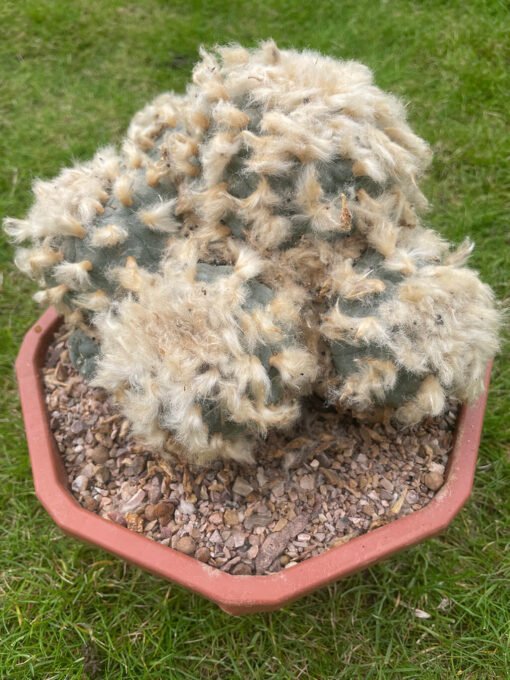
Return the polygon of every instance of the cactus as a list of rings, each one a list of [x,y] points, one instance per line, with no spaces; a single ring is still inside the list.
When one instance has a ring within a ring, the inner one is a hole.
[[[93,383],[106,388],[118,397],[124,411],[133,423],[134,432],[156,447],[170,449],[202,462],[221,454],[241,460],[251,460],[250,443],[245,435],[266,433],[269,427],[283,427],[295,421],[299,413],[299,397],[310,390],[318,371],[317,358],[301,344],[300,314],[303,303],[300,289],[287,286],[270,288],[257,280],[265,263],[246,247],[233,247],[234,265],[213,265],[198,262],[198,249],[190,240],[171,247],[159,274],[146,274],[135,297],[126,297],[96,319],[102,342],[102,354]],[[175,436],[167,441],[170,430]]]
[[[486,366],[498,349],[497,336],[498,317],[490,288],[481,283],[476,273],[462,265],[473,248],[468,241],[452,253],[444,249],[446,245],[429,232],[418,229],[414,234],[408,235],[410,250],[414,255],[408,262],[409,269],[395,273],[390,267],[396,256],[400,262],[405,253],[386,257],[370,249],[353,266],[349,261],[340,263],[327,284],[339,295],[321,319],[321,333],[329,342],[336,374],[329,384],[329,400],[340,408],[350,406],[363,413],[377,405],[394,407],[397,420],[412,425],[428,415],[439,415],[444,409],[446,397],[451,396],[464,401],[474,401],[483,389]],[[350,273],[347,284],[343,276],[346,270]]]
[[[233,45],[203,55],[185,95],[163,94],[134,116],[120,154],[111,148],[101,150],[92,161],[64,171],[53,181],[35,183],[36,202],[26,220],[6,220],[6,231],[18,242],[31,239],[33,248],[19,249],[15,260],[21,270],[40,281],[38,301],[55,305],[76,330],[69,343],[73,362],[88,378],[114,392],[136,433],[156,446],[174,449],[200,462],[219,455],[249,460],[249,442],[272,427],[288,427],[298,418],[302,396],[314,390],[339,408],[370,410],[379,405],[393,407],[398,418],[409,423],[441,410],[446,396],[473,400],[481,390],[484,366],[497,349],[498,317],[490,291],[464,263],[470,246],[453,251],[441,237],[422,226],[418,215],[427,205],[416,183],[430,161],[430,149],[409,129],[401,102],[373,86],[371,72],[361,64],[339,61],[310,52],[281,51],[270,41],[251,51]]]

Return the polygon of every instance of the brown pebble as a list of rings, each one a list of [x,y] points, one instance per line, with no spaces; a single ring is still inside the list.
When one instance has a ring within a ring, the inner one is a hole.
[[[196,550],[195,557],[195,558],[201,562],[206,563],[208,562],[210,558],[210,553],[211,555],[209,548],[205,547],[200,547]]]
[[[154,520],[156,516],[154,512],[155,508],[154,504],[148,503],[150,504],[147,504],[144,510],[144,515],[146,519],[150,522]]]
[[[150,483],[150,487],[148,491],[148,499],[151,504],[156,504],[161,498],[162,494],[161,490],[161,486],[158,477],[153,477]]]
[[[258,554],[259,550],[259,546],[257,545],[253,545],[247,550],[246,554],[248,558],[252,560],[256,558]]]
[[[224,521],[227,526],[237,526],[239,523],[239,516],[236,510],[231,509],[227,509],[224,513],[223,517]]]
[[[298,437],[289,442],[286,446],[287,450],[291,450],[300,449],[310,445],[312,443],[309,438],[302,437]]]
[[[135,513],[127,513],[125,516],[127,527],[128,528],[139,533],[143,532],[144,525],[143,518],[139,515]]]
[[[324,453],[322,452],[318,452],[320,453],[317,453],[316,457],[322,467],[326,468],[330,468],[331,466],[331,461],[329,457]]]
[[[375,513],[375,509],[373,505],[369,503],[363,506],[362,507],[362,512],[366,515],[370,517],[372,517]]]
[[[154,507],[153,513],[155,518],[161,519],[173,516],[175,510],[175,506],[171,503],[163,501],[159,501]]]
[[[98,501],[90,496],[86,496],[84,500],[84,505],[87,510],[92,511],[96,510],[98,507]]]
[[[196,544],[194,539],[190,536],[183,536],[177,541],[175,545],[175,549],[185,554],[190,555],[194,555],[196,548]]]
[[[106,484],[110,481],[111,475],[111,474],[108,468],[104,466],[100,466],[96,471],[95,474],[95,478],[98,482],[102,484]]]
[[[288,523],[288,519],[284,517],[281,517],[277,522],[273,529],[273,532],[277,532],[280,531],[286,527]]]
[[[238,476],[235,481],[232,488],[233,492],[245,497],[249,495],[253,490],[253,486],[248,483],[242,476]]]
[[[379,484],[384,490],[388,492],[392,492],[394,488],[394,487],[393,483],[389,479],[385,477],[381,477]]]
[[[323,467],[321,467],[320,470],[323,474],[327,481],[331,484],[335,486],[342,486],[344,483],[341,477],[335,470]]]
[[[109,456],[109,452],[107,448],[101,445],[87,451],[87,455],[94,463],[99,464],[104,464],[108,460]]]
[[[444,482],[444,478],[442,474],[438,472],[430,472],[423,475],[423,480],[426,486],[433,491],[436,491],[440,489]]]

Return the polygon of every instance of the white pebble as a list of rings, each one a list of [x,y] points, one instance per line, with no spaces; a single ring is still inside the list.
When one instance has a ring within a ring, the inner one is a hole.
[[[138,489],[138,490],[128,501],[124,503],[120,509],[122,513],[132,512],[138,508],[142,503],[147,493],[142,489]]]
[[[194,513],[196,508],[194,504],[190,502],[183,500],[181,500],[179,504],[179,511],[183,514],[187,514],[189,515]]]
[[[72,483],[72,490],[79,493],[83,493],[87,488],[89,483],[89,479],[84,475],[78,475]]]

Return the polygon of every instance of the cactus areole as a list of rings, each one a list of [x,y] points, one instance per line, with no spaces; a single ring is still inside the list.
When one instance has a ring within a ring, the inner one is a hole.
[[[19,244],[15,264],[39,283],[38,302],[55,306],[74,330],[69,345],[74,365],[95,384],[111,392],[132,424],[133,432],[149,445],[201,464],[220,456],[251,462],[254,443],[272,428],[289,428],[299,417],[304,396],[314,393],[336,408],[368,412],[383,409],[404,424],[441,413],[447,397],[472,402],[482,393],[486,366],[497,350],[498,316],[492,292],[465,263],[472,247],[468,241],[455,249],[419,219],[427,203],[417,185],[431,158],[429,146],[410,130],[401,101],[374,86],[370,70],[359,63],[337,60],[308,51],[279,50],[271,40],[252,51],[235,45],[202,52],[186,94],[164,93],[134,116],[121,149],[103,148],[90,161],[62,171],[54,180],[34,182],[35,203],[25,219],[6,219],[5,230]]]

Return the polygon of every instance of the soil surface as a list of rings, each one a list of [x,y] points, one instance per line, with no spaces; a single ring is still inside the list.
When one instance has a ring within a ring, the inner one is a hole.
[[[453,404],[444,416],[427,419],[417,426],[398,429],[391,423],[367,424],[310,403],[305,407],[301,420],[291,433],[272,433],[258,446],[256,466],[248,467],[219,460],[207,469],[194,469],[177,461],[164,459],[129,436],[129,425],[103,390],[91,388],[72,367],[66,345],[67,331],[62,327],[49,349],[43,372],[50,423],[68,475],[69,486],[78,502],[89,510],[231,574],[264,574],[281,570],[427,505],[442,484],[458,410]]]

